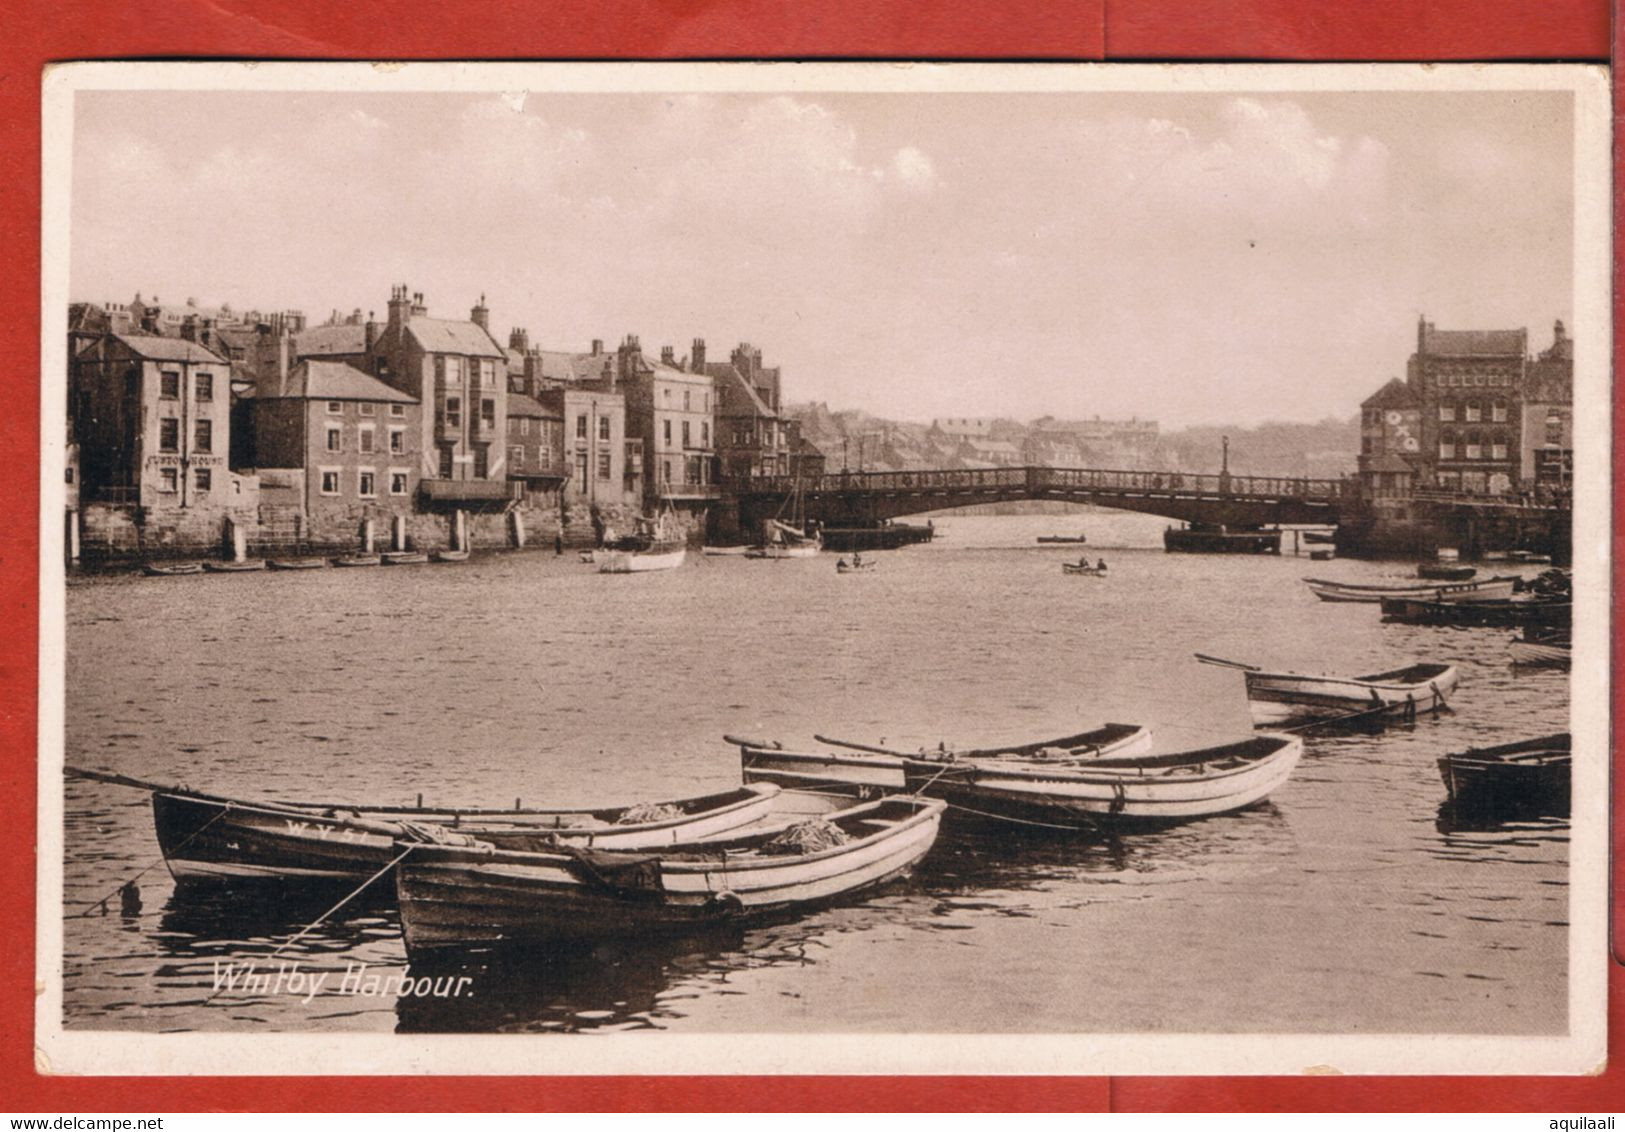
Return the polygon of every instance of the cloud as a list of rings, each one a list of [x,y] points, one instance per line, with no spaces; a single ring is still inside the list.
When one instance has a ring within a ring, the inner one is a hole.
[[[895,153],[892,160],[892,168],[899,182],[907,188],[918,191],[929,189],[935,185],[937,178],[934,164],[929,156],[917,148],[911,146],[902,148]]]

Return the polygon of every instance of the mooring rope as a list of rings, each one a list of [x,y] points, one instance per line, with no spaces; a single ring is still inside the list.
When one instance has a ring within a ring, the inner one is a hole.
[[[171,850],[161,852],[159,856],[145,866],[134,875],[117,886],[103,898],[88,905],[77,915],[81,917],[88,916],[97,908],[105,909],[108,902],[114,896],[128,888],[158,864],[164,862],[172,853],[176,853],[183,849],[207,829],[226,815],[233,808],[233,803],[227,802],[217,814],[184,839]]]

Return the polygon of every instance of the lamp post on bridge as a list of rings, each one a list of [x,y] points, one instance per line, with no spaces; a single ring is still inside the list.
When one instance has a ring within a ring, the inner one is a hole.
[[[1222,438],[1222,456],[1221,471],[1219,477],[1219,490],[1221,494],[1229,494],[1231,490],[1231,479],[1228,467],[1228,455],[1229,439],[1226,434]]]

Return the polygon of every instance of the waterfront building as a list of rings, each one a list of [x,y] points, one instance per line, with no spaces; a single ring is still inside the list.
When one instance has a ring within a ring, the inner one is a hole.
[[[713,435],[716,411],[714,381],[708,374],[679,368],[669,351],[661,362],[652,361],[643,354],[637,336],[628,334],[616,352],[615,381],[624,396],[628,439],[641,442],[645,507],[652,511],[665,504],[701,511],[707,503],[721,497],[716,475]]]
[[[1572,490],[1573,468],[1573,340],[1568,336],[1563,321],[1554,323],[1554,343],[1529,364],[1523,399],[1519,449],[1519,472],[1526,489],[1544,496],[1565,496]]]
[[[742,342],[728,362],[707,362],[705,339],[697,338],[692,342],[689,370],[712,377],[716,396],[716,447],[721,477],[725,480],[754,475],[792,475],[795,449],[793,423],[782,415],[779,368],[761,365],[761,351]]]
[[[566,477],[564,459],[563,415],[559,409],[551,408],[510,384],[508,403],[508,477],[525,483],[527,491],[557,492],[562,486]]]
[[[1417,346],[1408,363],[1408,383],[1421,404],[1421,450],[1433,483],[1446,489],[1475,493],[1501,494],[1514,490],[1520,479],[1519,464],[1523,388],[1527,363],[1527,330],[1439,330],[1424,318],[1418,323]]]
[[[340,543],[353,538],[364,520],[377,519],[380,529],[412,512],[421,474],[422,407],[416,399],[343,362],[305,358],[269,380],[262,380],[253,395],[239,402],[242,443],[233,452],[238,467],[253,468],[259,476],[261,507],[268,525],[303,517],[303,534],[320,542]]]
[[[465,321],[429,317],[422,292],[412,293],[403,285],[393,288],[388,307],[388,320],[369,344],[369,325],[360,327],[370,358],[370,372],[380,381],[417,400],[422,407],[418,450],[421,454],[421,497],[426,507],[505,509],[514,496],[506,472],[507,406],[507,355],[488,330],[488,311],[482,297]]]
[[[1409,495],[1424,464],[1422,441],[1423,405],[1413,389],[1400,379],[1394,378],[1361,404],[1361,450],[1358,460],[1358,471],[1368,495],[1373,498]]]

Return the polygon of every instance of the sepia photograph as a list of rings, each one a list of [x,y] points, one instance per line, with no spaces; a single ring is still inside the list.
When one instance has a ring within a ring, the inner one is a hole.
[[[1603,1065],[1607,907],[1610,371],[1609,75],[1595,66],[82,63],[45,74],[38,1058],[47,1073],[1587,1073]]]

